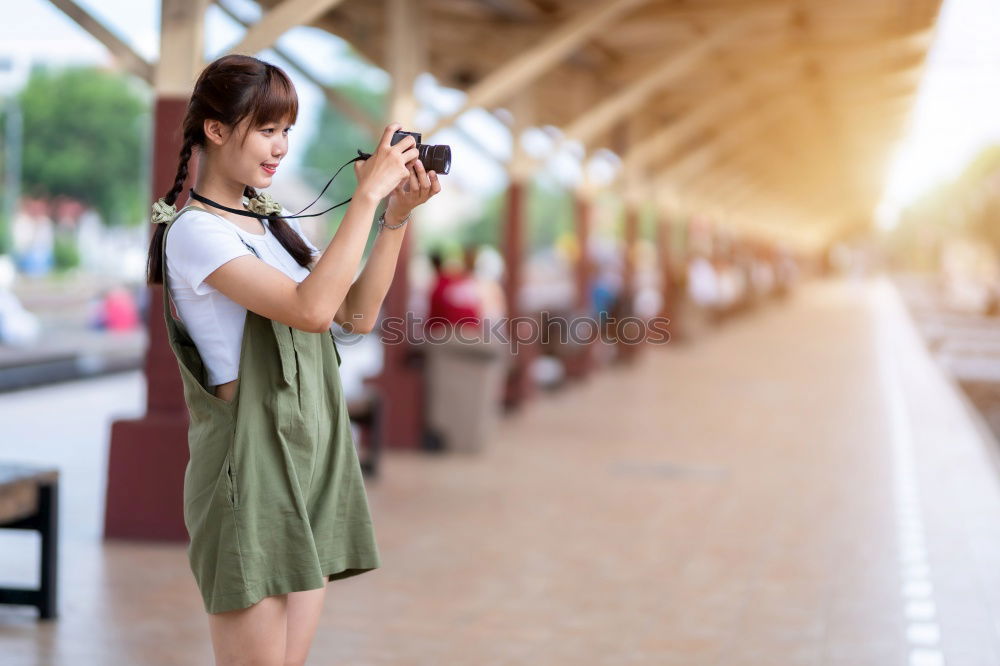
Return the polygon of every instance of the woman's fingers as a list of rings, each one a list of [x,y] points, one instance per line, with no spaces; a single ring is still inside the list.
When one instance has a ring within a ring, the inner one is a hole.
[[[423,195],[430,191],[431,183],[428,175],[425,170],[422,162],[418,159],[414,166],[414,175],[418,182],[421,193]]]
[[[403,151],[405,152],[401,153],[404,164],[407,164],[412,161],[419,158],[419,150],[415,147]]]
[[[405,136],[404,138],[391,147],[400,152],[404,152],[416,147],[416,139],[411,136]]]
[[[395,122],[390,124],[385,128],[382,136],[379,141],[378,148],[384,150],[388,150],[390,147],[392,137],[396,130],[400,129],[401,124]]]
[[[441,191],[441,184],[438,176],[436,172],[432,170],[429,175],[431,180],[431,196],[435,195]]]

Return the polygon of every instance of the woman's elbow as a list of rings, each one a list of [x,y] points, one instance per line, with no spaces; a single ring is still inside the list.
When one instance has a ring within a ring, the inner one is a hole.
[[[321,333],[330,328],[332,324],[332,318],[319,314],[308,314],[301,317],[301,329],[308,332]]]
[[[362,335],[370,333],[373,329],[372,323],[366,319],[361,319],[351,323],[350,329],[349,333],[360,334]]]

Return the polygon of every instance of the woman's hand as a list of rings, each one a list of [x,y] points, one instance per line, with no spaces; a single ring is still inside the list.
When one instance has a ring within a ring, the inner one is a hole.
[[[417,159],[419,155],[414,137],[409,136],[405,137],[395,145],[389,145],[394,132],[400,128],[400,123],[392,123],[386,127],[376,149],[368,159],[354,162],[354,169],[358,184],[356,194],[369,197],[376,202],[384,198],[408,180],[411,173],[406,164]]]
[[[398,185],[389,196],[386,211],[386,217],[400,220],[406,217],[413,208],[425,202],[430,198],[441,191],[441,185],[437,174],[433,171],[427,172],[420,160],[416,159],[409,166],[409,177]]]

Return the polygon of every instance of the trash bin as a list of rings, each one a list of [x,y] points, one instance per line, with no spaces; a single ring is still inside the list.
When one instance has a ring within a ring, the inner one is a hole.
[[[508,363],[508,345],[495,337],[487,340],[465,332],[461,336],[453,332],[443,341],[424,342],[423,346],[427,387],[427,428],[441,439],[442,447],[447,450],[472,452],[480,450],[492,435],[499,419]]]

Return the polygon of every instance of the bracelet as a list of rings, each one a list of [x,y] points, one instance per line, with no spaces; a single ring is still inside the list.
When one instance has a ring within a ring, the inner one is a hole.
[[[412,214],[412,209],[403,220],[399,223],[395,225],[389,225],[385,224],[385,211],[382,212],[378,219],[379,232],[383,229],[397,229],[401,227],[406,224]]]

